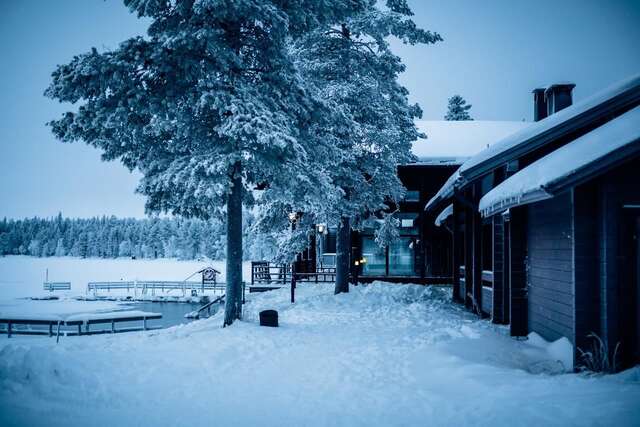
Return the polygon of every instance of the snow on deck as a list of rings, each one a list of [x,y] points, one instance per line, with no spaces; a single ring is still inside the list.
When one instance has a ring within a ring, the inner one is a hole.
[[[484,216],[489,216],[512,207],[553,197],[548,188],[558,181],[569,179],[585,168],[597,163],[598,167],[605,168],[614,158],[611,153],[624,149],[632,144],[640,145],[640,106],[631,110],[538,160],[512,176],[494,188],[480,200],[479,209]]]
[[[475,155],[494,142],[529,125],[531,123],[514,121],[416,121],[416,125],[420,131],[427,135],[427,139],[419,139],[413,143],[412,152],[418,159],[418,163],[432,162],[448,160],[450,164],[461,164],[470,157]]]
[[[446,288],[376,283],[369,286],[352,287],[348,294],[334,295],[330,285],[299,284],[295,304],[289,304],[289,289],[248,295],[244,321],[222,329],[222,314],[183,326],[151,332],[64,340],[57,346],[50,340],[0,340],[0,425],[96,426],[253,425],[270,426],[513,425],[515,419],[521,425],[631,425],[640,420],[640,367],[614,376],[598,377],[561,373],[568,363],[567,350],[571,347],[567,340],[549,344],[533,334],[528,342],[510,339],[507,329],[481,320],[450,302],[452,292]],[[279,310],[281,328],[258,327],[258,312],[270,308]]]

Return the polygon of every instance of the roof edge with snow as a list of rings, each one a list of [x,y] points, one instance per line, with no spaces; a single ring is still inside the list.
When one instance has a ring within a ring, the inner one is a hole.
[[[550,198],[574,186],[587,181],[640,154],[640,105],[595,129],[570,143],[559,148],[508,178],[489,192],[480,200],[479,210],[484,217],[491,216],[510,208],[527,204]]]

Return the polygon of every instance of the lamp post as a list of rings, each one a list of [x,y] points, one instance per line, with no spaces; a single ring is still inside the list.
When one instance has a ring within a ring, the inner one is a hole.
[[[295,259],[291,266],[291,281],[290,285],[291,299],[291,303],[295,303],[295,288],[296,284],[295,279]],[[291,232],[293,232],[295,228],[295,223],[297,216],[296,212],[290,212],[288,216],[290,223],[291,228]],[[286,272],[285,275],[286,278]]]

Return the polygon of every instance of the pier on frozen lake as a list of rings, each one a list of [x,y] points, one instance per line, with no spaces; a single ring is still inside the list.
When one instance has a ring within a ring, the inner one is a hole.
[[[60,335],[88,335],[108,333],[117,333],[154,329],[158,327],[148,325],[147,321],[162,318],[162,314],[135,310],[129,311],[119,311],[100,313],[83,313],[64,316],[54,314],[32,315],[21,315],[1,316],[0,325],[6,325],[5,329],[0,327],[0,333],[7,334],[8,339],[13,335],[47,335],[51,337],[55,335],[58,342]],[[91,329],[91,325],[106,325],[110,325],[109,329]],[[116,328],[116,324],[120,324],[125,322],[129,323],[123,328]],[[141,322],[140,326],[132,326],[131,322]]]

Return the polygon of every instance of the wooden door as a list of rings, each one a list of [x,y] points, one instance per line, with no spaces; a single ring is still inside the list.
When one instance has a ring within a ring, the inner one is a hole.
[[[619,355],[622,369],[640,363],[640,209],[625,209],[624,220],[621,235],[620,259],[621,263],[620,267],[621,273],[618,292],[619,301],[621,302],[618,326],[620,344]]]

